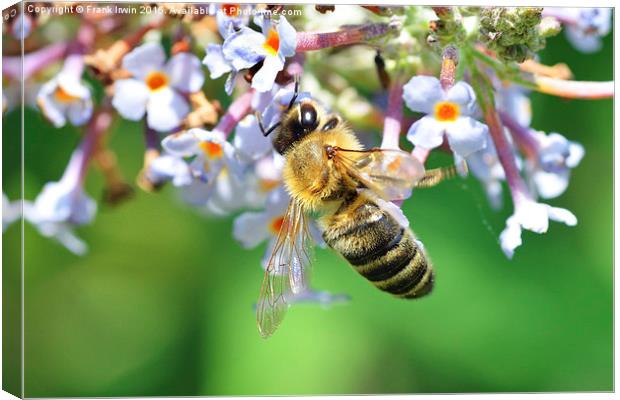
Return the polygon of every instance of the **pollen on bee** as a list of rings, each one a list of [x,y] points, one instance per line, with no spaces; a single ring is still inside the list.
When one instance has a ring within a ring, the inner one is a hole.
[[[223,149],[221,145],[217,143],[210,141],[202,141],[204,142],[200,142],[199,146],[207,156],[207,157],[212,159],[221,158],[223,154]]]
[[[277,31],[275,29],[271,28],[268,33],[267,37],[264,43],[263,42],[263,46],[270,54],[275,55],[278,53],[279,47],[279,35]]]
[[[440,102],[435,105],[434,115],[437,120],[444,122],[451,122],[456,120],[460,114],[460,110],[458,104],[451,102]]]
[[[145,80],[146,84],[151,91],[155,91],[164,87],[168,85],[168,79],[167,75],[162,72],[158,71],[153,71],[148,74]]]

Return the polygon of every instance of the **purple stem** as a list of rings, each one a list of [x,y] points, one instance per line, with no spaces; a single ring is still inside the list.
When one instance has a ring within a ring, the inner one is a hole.
[[[71,44],[67,42],[62,42],[47,46],[25,55],[23,59],[23,79],[27,80],[34,74],[56,61],[64,57]],[[2,70],[4,75],[15,80],[19,80],[22,75],[22,59],[20,55],[13,57],[4,57],[2,63]]]
[[[539,153],[540,147],[537,139],[528,128],[523,126],[516,121],[507,113],[503,111],[498,111],[499,116],[505,127],[507,127],[515,141],[521,146],[529,158],[535,159]]]
[[[251,111],[251,104],[254,93],[254,90],[250,90],[237,98],[229,107],[225,114],[221,118],[219,122],[214,129],[214,131],[218,131],[222,133],[226,136],[228,136],[239,122]]]
[[[383,140],[382,138],[381,148],[399,149],[399,142],[402,125],[402,121],[403,115],[402,111],[403,97],[403,86],[399,79],[395,79],[390,89],[388,95],[388,102],[384,120]]]
[[[384,35],[392,29],[388,24],[382,23],[372,23],[353,27],[345,28],[335,32],[322,33],[308,32],[298,32],[296,37],[297,41],[296,52],[310,51],[365,42],[373,38]]]

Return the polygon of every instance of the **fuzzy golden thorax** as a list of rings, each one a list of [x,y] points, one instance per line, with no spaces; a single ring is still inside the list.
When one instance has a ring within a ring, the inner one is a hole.
[[[310,212],[328,212],[339,204],[347,195],[356,190],[358,183],[336,162],[328,157],[326,149],[329,146],[355,150],[361,150],[362,147],[356,137],[347,127],[341,123],[334,128],[326,131],[316,130],[308,134],[303,138],[293,143],[285,154],[285,163],[283,173],[284,182],[293,200],[298,202],[306,210]]]

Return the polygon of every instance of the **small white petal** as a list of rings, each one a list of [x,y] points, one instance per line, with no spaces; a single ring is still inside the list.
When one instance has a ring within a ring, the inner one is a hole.
[[[501,233],[499,238],[501,247],[505,254],[508,258],[512,258],[514,254],[514,250],[522,244],[521,233],[521,228],[516,216],[512,216],[506,220],[506,227]]]
[[[41,87],[37,96],[37,103],[45,117],[58,129],[66,124],[66,105],[59,102],[54,99],[54,92],[57,88],[57,84],[55,80],[48,82]]]
[[[426,149],[432,149],[439,146],[443,143],[444,130],[445,124],[440,123],[430,116],[425,116],[413,124],[410,128],[406,136],[409,141],[416,146],[419,146]]]
[[[82,125],[88,122],[93,112],[93,105],[92,101],[89,96],[88,100],[71,103],[67,108],[67,115],[72,124],[78,126]]]
[[[112,100],[112,104],[114,107],[124,118],[136,121],[140,119],[144,116],[146,109],[146,105],[149,98],[149,89],[143,82],[133,79],[122,79],[115,82],[115,92]]]
[[[253,248],[257,246],[272,235],[268,230],[268,225],[272,217],[264,212],[245,212],[235,219],[233,225],[233,237],[245,248]]]
[[[584,147],[580,144],[576,142],[570,142],[569,147],[569,155],[566,159],[566,165],[570,168],[575,168],[580,162],[585,155],[585,151]]]
[[[196,135],[188,131],[182,131],[184,132],[167,135],[162,141],[162,146],[166,151],[172,155],[180,157],[189,157],[198,153],[199,151],[198,145],[200,140]]]
[[[203,182],[199,180],[194,180],[191,184],[182,187],[182,197],[188,204],[198,206],[204,206],[207,202],[213,191],[214,185],[210,182]]]
[[[255,116],[251,115],[240,121],[236,128],[233,143],[240,158],[244,161],[255,161],[268,154],[273,148],[272,143],[270,138],[264,136],[260,130]]]
[[[147,106],[147,120],[148,126],[160,132],[169,131],[179,126],[184,117],[189,113],[190,109],[188,103],[180,94],[168,87],[164,87],[151,93]]]
[[[204,82],[204,75],[202,70],[200,61],[195,55],[183,52],[175,55],[166,63],[165,71],[170,79],[170,85],[182,92],[189,93],[193,93],[200,90]]]
[[[222,50],[222,46],[217,44],[212,43],[207,46],[205,58],[204,56],[203,63],[206,65],[210,72],[210,79],[216,79],[227,73],[231,71],[231,66],[225,59]]]
[[[476,110],[476,96],[474,91],[472,87],[466,82],[461,81],[456,83],[453,87],[448,90],[445,100],[451,102],[456,103],[460,106],[461,114],[469,116],[473,115]]]
[[[548,206],[531,200],[523,199],[516,204],[515,216],[523,228],[538,233],[545,233],[548,229]]]
[[[278,30],[279,40],[279,51],[283,56],[288,57],[292,57],[295,53],[297,41],[296,40],[297,33],[291,24],[287,20],[284,16],[281,16],[279,20]]]
[[[434,104],[444,99],[444,92],[438,79],[430,76],[413,76],[410,80],[403,88],[403,98],[408,108],[413,111],[431,114],[434,112]]]
[[[265,92],[271,90],[274,84],[275,79],[279,71],[281,71],[284,67],[284,62],[278,56],[267,56],[264,60],[262,67],[259,70],[252,78],[252,87],[260,92]]]
[[[183,159],[169,155],[163,155],[151,161],[147,174],[150,180],[156,183],[160,183],[168,180],[172,181],[173,185],[178,187],[188,185],[193,181],[188,165]]]
[[[477,151],[484,149],[486,146],[488,134],[488,127],[480,122],[470,117],[460,117],[452,123],[446,124],[446,132],[448,137],[448,141],[452,150],[459,155],[464,158]]]
[[[537,170],[532,174],[531,178],[536,187],[536,191],[543,199],[551,199],[560,196],[568,188],[570,172],[566,170],[558,172],[546,172],[542,170]]]
[[[127,70],[135,77],[139,79],[143,79],[147,76],[149,72],[162,69],[164,65],[166,56],[163,47],[158,43],[150,42],[137,47],[126,55],[123,59],[122,66]]]
[[[265,39],[263,35],[251,29],[244,26],[238,31],[229,36],[225,41],[222,49],[225,59],[229,61],[234,69],[238,71],[244,69],[252,67],[263,59],[267,53],[263,46]]]
[[[557,222],[561,222],[569,226],[576,226],[578,221],[575,215],[567,209],[559,208],[548,206],[548,214],[550,219]]]

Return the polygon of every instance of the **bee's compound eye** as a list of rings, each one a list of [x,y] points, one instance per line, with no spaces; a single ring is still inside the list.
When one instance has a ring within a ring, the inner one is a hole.
[[[317,112],[315,108],[312,104],[305,103],[300,106],[300,123],[304,128],[309,129],[314,129],[318,125],[317,116]]]

